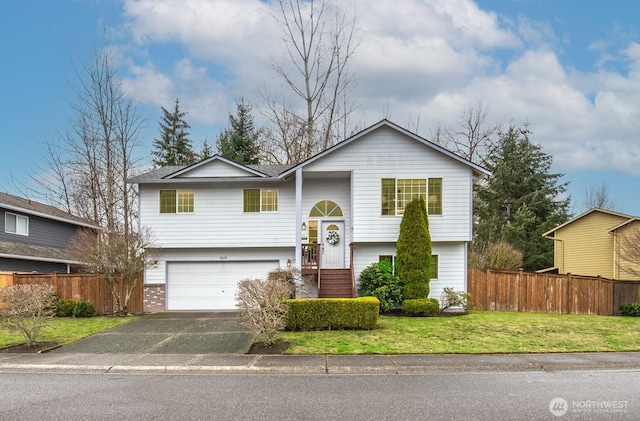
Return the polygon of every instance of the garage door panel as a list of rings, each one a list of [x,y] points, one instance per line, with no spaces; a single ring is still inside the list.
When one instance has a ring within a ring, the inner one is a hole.
[[[277,261],[251,261],[247,262],[170,262],[167,266],[167,310],[202,310],[235,309],[235,297],[238,280],[249,278],[263,277],[270,271],[280,266]]]

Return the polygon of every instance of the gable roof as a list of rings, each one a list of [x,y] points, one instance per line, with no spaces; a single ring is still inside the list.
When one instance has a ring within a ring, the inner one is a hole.
[[[617,230],[627,225],[637,221],[640,221],[640,218],[636,217],[632,217],[632,218],[625,221],[615,226],[609,230],[609,233],[612,233]]]
[[[71,259],[67,250],[60,248],[21,243],[17,243],[4,241],[0,241],[0,257],[10,259],[28,260],[37,261],[71,264],[81,264],[81,262]]]
[[[11,210],[58,221],[85,227],[99,229],[98,225],[87,219],[81,218],[52,206],[16,196],[11,195],[4,193],[0,193],[0,208]]]
[[[382,127],[388,127],[401,133],[434,150],[471,168],[475,176],[489,175],[490,171],[485,168],[466,159],[414,133],[407,130],[388,120],[384,119],[377,123],[319,153],[296,165],[243,165],[218,155],[206,159],[188,166],[167,166],[152,170],[140,175],[130,178],[127,182],[140,184],[172,181],[177,182],[217,181],[221,182],[244,181],[248,179],[255,181],[282,181],[292,174],[298,169],[324,157]],[[214,161],[220,161],[246,171],[247,177],[190,177],[179,178],[194,169]]]
[[[476,176],[489,175],[490,171],[485,168],[466,159],[414,133],[409,131],[386,119],[383,119],[377,123],[361,131],[308,159],[282,173],[279,177],[286,177],[295,172],[296,169],[303,167],[336,151],[378,129],[382,127],[388,127],[401,133],[449,157],[470,167]]]
[[[589,210],[566,222],[542,234],[543,237],[546,237],[558,230],[568,225],[573,223],[582,218],[595,212],[598,212],[611,215],[616,216],[627,219],[623,224],[630,222],[628,221],[636,218],[633,216],[599,208],[593,208]],[[620,226],[615,226],[612,230],[617,228]]]

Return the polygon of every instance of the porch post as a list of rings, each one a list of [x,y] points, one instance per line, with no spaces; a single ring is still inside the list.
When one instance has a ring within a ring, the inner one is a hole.
[[[295,182],[296,213],[296,219],[295,234],[296,232],[295,250],[294,267],[299,270],[301,270],[302,246],[302,183],[302,170],[300,167],[296,169]]]

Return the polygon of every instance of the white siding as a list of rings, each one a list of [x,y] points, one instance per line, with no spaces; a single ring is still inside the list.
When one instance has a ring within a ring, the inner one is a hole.
[[[438,278],[430,280],[430,298],[435,298],[439,300],[444,287],[451,287],[460,291],[466,291],[465,243],[432,243],[432,254],[438,255]],[[354,261],[354,271],[357,280],[362,270],[370,264],[378,261],[380,255],[396,255],[396,246],[394,242],[393,244],[376,244],[358,245],[355,250]]]
[[[169,186],[165,185],[161,188],[195,189],[195,210],[193,214],[159,214],[159,185],[141,185],[139,194],[140,202],[140,222],[151,229],[156,245],[163,248],[246,247],[264,247],[295,246],[295,193],[293,181],[283,183],[260,183],[252,186],[242,183],[210,184],[181,184]],[[243,212],[243,188],[274,188],[279,190],[279,211],[271,213]]]
[[[228,177],[245,177],[253,175],[252,173],[244,169],[219,160],[214,160],[212,161],[190,170],[184,174],[181,175],[177,178],[198,177],[217,177],[221,178]]]
[[[390,128],[382,127],[303,168],[304,173],[339,171],[351,171],[353,188],[353,216],[352,225],[354,242],[396,242],[402,216],[381,216],[381,178],[442,178],[443,200],[443,215],[431,215],[429,219],[431,236],[434,242],[471,240],[471,197],[472,175],[469,167]]]

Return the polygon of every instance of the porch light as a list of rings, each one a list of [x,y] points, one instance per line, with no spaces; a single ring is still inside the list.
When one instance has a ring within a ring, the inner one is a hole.
[[[153,268],[158,268],[158,260],[154,260],[152,263]]]
[[[301,226],[302,231],[306,231],[307,230],[307,226],[306,222],[303,222]]]
[[[288,259],[287,262],[287,268],[291,268],[292,263],[291,259]]]

